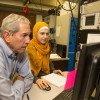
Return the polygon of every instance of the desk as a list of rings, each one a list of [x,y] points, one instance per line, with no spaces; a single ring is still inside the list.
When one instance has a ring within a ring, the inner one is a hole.
[[[64,60],[69,60],[69,58],[67,57],[65,58],[50,58],[50,61],[58,61],[61,60],[59,61]]]
[[[60,88],[55,86],[51,84],[51,90],[49,91],[43,90],[38,87],[37,84],[35,84],[33,83],[32,87],[28,92],[24,94],[23,100],[28,100],[26,94],[28,94],[30,98],[30,100],[51,100],[64,90],[64,86],[60,87]],[[64,71],[64,77],[67,77],[67,72],[68,74],[67,70],[65,73]]]

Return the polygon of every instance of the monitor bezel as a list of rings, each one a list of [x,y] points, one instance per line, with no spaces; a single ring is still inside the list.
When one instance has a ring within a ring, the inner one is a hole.
[[[84,44],[81,51],[80,56],[78,67],[76,76],[74,88],[73,95],[71,100],[89,100],[90,93],[91,89],[90,91],[91,84],[88,84],[94,80],[95,79],[93,78],[98,76],[93,76],[94,74],[93,67],[94,68],[97,66],[98,62],[100,59],[100,43],[93,43],[91,44]],[[91,66],[89,65],[88,64],[86,65],[91,67],[88,68],[92,68],[90,72],[88,69],[88,71],[86,70],[85,72],[86,66],[85,68],[86,61],[87,63],[86,59],[90,59],[91,63],[90,61]],[[86,58],[89,56],[91,58]],[[86,77],[87,75],[88,77],[88,78]],[[94,71],[95,70],[97,69],[94,69]],[[86,84],[84,83],[85,82],[86,82]],[[89,71],[89,75],[88,73]],[[83,81],[84,80],[84,82]]]

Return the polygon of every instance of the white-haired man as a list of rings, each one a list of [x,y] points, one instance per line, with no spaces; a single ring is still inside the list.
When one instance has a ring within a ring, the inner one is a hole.
[[[0,42],[0,100],[22,100],[22,99],[24,92],[28,91],[31,87],[33,80],[33,76],[31,72],[30,65],[27,55],[26,50],[25,50],[30,41],[29,34],[30,36],[30,24],[29,20],[25,17],[17,14],[11,14],[9,15],[3,19],[1,26],[0,35],[1,33]],[[17,73],[18,71],[18,75],[16,79],[12,85],[11,81],[12,79],[16,71]]]

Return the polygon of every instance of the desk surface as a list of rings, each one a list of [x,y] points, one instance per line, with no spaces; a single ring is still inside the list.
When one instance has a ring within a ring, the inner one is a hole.
[[[50,58],[50,61],[54,61],[65,60],[69,60],[69,58],[67,57],[65,58]]]
[[[28,94],[30,98],[30,100],[51,100],[64,90],[64,86],[60,87],[60,88],[55,86],[51,84],[51,90],[49,91],[43,90],[38,87],[37,84],[33,84],[31,89],[26,93],[24,95],[23,100],[28,100],[26,95]],[[64,77],[67,77],[67,72],[64,72]]]

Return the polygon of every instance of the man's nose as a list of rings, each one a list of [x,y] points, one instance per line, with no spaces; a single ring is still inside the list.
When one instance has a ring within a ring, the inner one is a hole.
[[[27,44],[31,43],[30,42],[30,36],[26,41]]]

